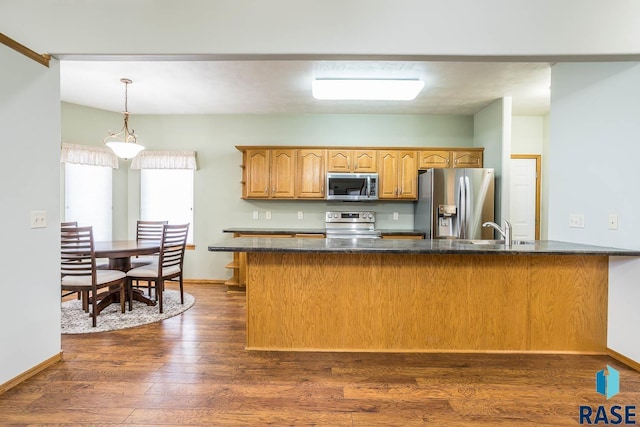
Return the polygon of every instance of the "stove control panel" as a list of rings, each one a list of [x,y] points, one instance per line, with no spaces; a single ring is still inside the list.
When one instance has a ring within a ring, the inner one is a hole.
[[[371,211],[327,211],[326,216],[325,223],[375,223],[375,212]]]

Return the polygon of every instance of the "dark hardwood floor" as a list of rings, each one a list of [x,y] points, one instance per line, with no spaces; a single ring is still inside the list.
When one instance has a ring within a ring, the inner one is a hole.
[[[61,337],[65,360],[0,395],[0,425],[126,425],[199,426],[242,425],[405,426],[427,424],[438,426],[578,426],[580,405],[598,406],[637,405],[640,400],[640,374],[605,356],[489,354],[411,354],[252,352],[245,351],[245,299],[242,293],[227,293],[224,286],[187,284],[186,291],[196,296],[196,305],[183,314],[158,323],[121,331]],[[595,373],[608,364],[620,371],[620,393],[609,400],[595,392]]]

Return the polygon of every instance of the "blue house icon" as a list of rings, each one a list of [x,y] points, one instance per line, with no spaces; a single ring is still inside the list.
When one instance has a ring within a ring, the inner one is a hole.
[[[609,399],[619,393],[619,372],[613,368],[608,365],[606,370],[601,370],[596,373],[596,391],[601,394],[605,396]]]

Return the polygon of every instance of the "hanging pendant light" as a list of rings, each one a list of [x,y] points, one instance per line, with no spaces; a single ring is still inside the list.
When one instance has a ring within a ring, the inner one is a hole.
[[[135,157],[140,151],[144,150],[144,146],[137,143],[137,138],[134,130],[129,131],[128,123],[129,115],[127,101],[128,103],[128,85],[132,83],[132,80],[125,78],[121,78],[120,81],[125,84],[125,108],[123,112],[124,126],[119,132],[115,133],[108,131],[108,136],[104,139],[104,143],[119,157],[126,160]]]

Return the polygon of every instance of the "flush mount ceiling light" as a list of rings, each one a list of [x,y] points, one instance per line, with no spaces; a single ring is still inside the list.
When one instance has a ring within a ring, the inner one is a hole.
[[[312,84],[312,89],[313,97],[320,100],[402,100],[406,101],[414,99],[424,86],[424,82],[418,79],[331,79],[315,79]]]
[[[140,151],[144,150],[144,146],[137,143],[137,137],[134,130],[129,130],[128,125],[129,113],[127,108],[128,94],[128,85],[132,83],[131,79],[121,78],[120,81],[125,84],[125,108],[123,112],[124,125],[119,132],[115,133],[108,131],[108,136],[104,139],[104,143],[119,157],[125,159],[130,159],[136,156]]]

